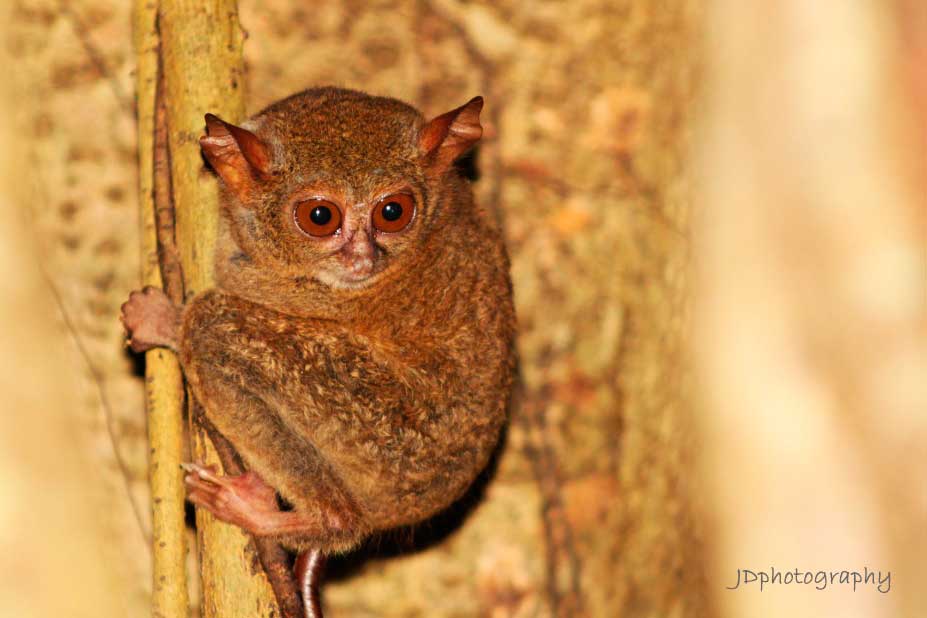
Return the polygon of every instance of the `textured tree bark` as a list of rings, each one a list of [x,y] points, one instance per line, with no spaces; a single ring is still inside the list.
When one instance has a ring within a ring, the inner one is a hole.
[[[2,205],[28,232],[34,251],[21,252],[4,239],[2,244],[45,273],[32,282],[42,293],[29,297],[30,315],[42,323],[29,345],[41,355],[36,358],[10,350],[13,391],[28,393],[36,412],[12,398],[4,401],[17,417],[51,422],[64,432],[61,444],[51,431],[42,446],[55,489],[46,490],[44,481],[22,485],[31,497],[21,502],[9,495],[4,502],[29,506],[28,527],[11,527],[22,540],[22,548],[3,547],[11,568],[46,586],[36,591],[3,575],[16,594],[28,594],[35,607],[68,605],[36,614],[139,615],[150,615],[150,510],[148,506],[148,448],[145,424],[143,383],[125,349],[117,312],[128,290],[139,285],[139,254],[136,171],[137,160],[129,9],[132,3],[17,0],[3,4],[2,63],[7,70],[1,97],[17,97],[3,115],[20,139],[4,140],[4,153],[16,152],[13,187],[20,200],[1,193]],[[108,603],[101,602],[86,580],[98,567],[107,572]],[[99,534],[83,530],[84,512],[58,490],[72,490],[85,502]],[[3,434],[24,445],[32,442],[32,433],[4,428]],[[29,336],[32,321],[22,323],[17,332]],[[27,273],[6,259],[4,269]],[[27,299],[12,292],[3,296],[16,306],[14,299]],[[59,389],[65,389],[60,398],[43,400]],[[57,594],[48,594],[47,582],[55,582]],[[5,614],[30,615],[20,607]],[[61,565],[44,566],[46,555]],[[59,529],[78,545],[62,540]],[[85,461],[74,466],[71,453]]]
[[[684,616],[710,618],[701,534],[692,506],[702,491],[695,473],[684,347],[687,317],[689,188],[687,151],[699,46],[696,39],[700,1],[580,0],[568,3],[401,1],[384,4],[323,0],[306,5],[285,0],[241,1],[242,20],[250,35],[245,50],[251,111],[307,86],[331,83],[409,100],[431,115],[448,110],[481,93],[486,99],[486,132],[477,156],[479,200],[503,220],[509,242],[518,315],[523,394],[513,407],[508,439],[491,481],[454,512],[417,530],[413,540],[388,538],[331,563],[325,596],[329,614],[339,618],[373,616]]]

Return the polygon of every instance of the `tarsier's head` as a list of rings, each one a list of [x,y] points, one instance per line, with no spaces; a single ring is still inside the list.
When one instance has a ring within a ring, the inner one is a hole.
[[[311,277],[334,288],[363,288],[403,260],[403,255],[415,249],[446,214],[441,212],[449,198],[443,184],[455,161],[482,136],[479,114],[483,103],[479,97],[430,121],[409,105],[393,99],[369,96],[355,91],[327,88],[305,91],[275,104],[238,127],[207,114],[207,135],[200,139],[204,154],[224,184],[223,205],[231,221],[235,237],[242,250],[257,263],[290,275]]]

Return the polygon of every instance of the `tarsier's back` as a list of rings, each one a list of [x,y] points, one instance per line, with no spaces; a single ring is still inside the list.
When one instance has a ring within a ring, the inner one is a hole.
[[[418,111],[396,100],[329,88],[307,91],[276,103],[238,128],[210,116],[203,151],[221,179],[224,218],[217,261],[218,288],[200,295],[185,307],[178,345],[185,371],[211,422],[236,448],[250,468],[293,505],[294,516],[256,531],[276,536],[293,547],[346,550],[372,532],[424,520],[462,495],[489,459],[503,425],[514,372],[514,317],[507,259],[501,235],[475,207],[470,187],[453,164],[480,136],[480,98],[427,123]]]

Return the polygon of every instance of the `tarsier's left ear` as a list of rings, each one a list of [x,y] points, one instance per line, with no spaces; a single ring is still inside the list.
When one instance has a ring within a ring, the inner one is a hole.
[[[269,178],[271,174],[271,159],[269,147],[252,132],[224,121],[212,114],[206,114],[205,118],[207,130],[207,135],[200,138],[200,144],[207,159],[226,184],[241,198],[245,198],[254,187],[256,180]]]
[[[483,106],[483,97],[477,96],[464,105],[439,116],[427,123],[422,130],[419,140],[419,147],[423,154],[428,168],[437,173],[442,173],[477,142],[482,135],[482,128],[478,117]]]

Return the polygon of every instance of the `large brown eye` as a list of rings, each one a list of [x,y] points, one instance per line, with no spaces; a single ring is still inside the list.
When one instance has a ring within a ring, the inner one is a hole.
[[[376,229],[383,232],[392,233],[401,231],[410,223],[415,211],[413,198],[406,194],[395,194],[379,201],[373,210],[373,224]]]
[[[329,236],[337,232],[341,225],[342,218],[340,210],[334,203],[320,199],[313,199],[298,203],[295,207],[294,214],[296,225],[306,234],[317,237]]]

